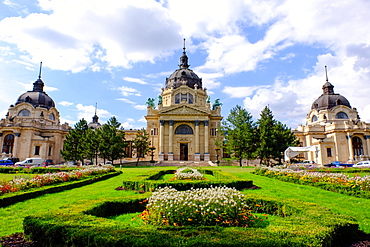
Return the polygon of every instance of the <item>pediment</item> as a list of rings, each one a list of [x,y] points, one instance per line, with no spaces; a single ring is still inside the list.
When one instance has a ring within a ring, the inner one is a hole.
[[[211,114],[205,110],[192,107],[185,105],[180,105],[182,106],[178,106],[172,107],[168,109],[164,109],[158,112],[158,115],[204,115],[202,116]]]

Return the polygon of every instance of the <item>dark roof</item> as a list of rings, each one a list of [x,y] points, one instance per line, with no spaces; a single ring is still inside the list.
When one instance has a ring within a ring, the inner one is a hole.
[[[39,79],[35,81],[33,85],[33,89],[32,91],[28,91],[20,96],[19,97],[16,103],[16,105],[22,103],[28,103],[32,105],[34,107],[43,107],[49,109],[52,107],[55,107],[55,104],[51,97],[46,94],[43,90],[44,84],[39,75]]]
[[[173,88],[177,88],[183,85],[183,81],[188,87],[195,88],[196,83],[198,88],[202,88],[202,79],[197,76],[191,69],[189,69],[190,65],[188,63],[188,58],[185,51],[185,44],[183,50],[183,52],[182,56],[180,58],[180,62],[179,69],[177,69],[174,73],[173,72],[169,78],[166,78],[166,89],[173,87]]]
[[[313,102],[311,109],[322,110],[326,109],[330,109],[338,105],[342,105],[347,106],[351,108],[349,101],[343,96],[339,94],[335,94],[334,91],[334,87],[330,82],[326,81],[322,88],[323,90],[323,94],[317,99]]]

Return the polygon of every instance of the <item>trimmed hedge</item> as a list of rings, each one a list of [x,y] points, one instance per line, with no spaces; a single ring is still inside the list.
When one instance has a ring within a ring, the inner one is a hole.
[[[5,195],[0,196],[0,207],[4,207],[20,202],[40,196],[47,194],[60,192],[66,190],[80,187],[100,181],[116,176],[123,172],[113,172],[113,173],[94,175],[84,179],[75,181],[60,183],[52,185],[35,188],[30,189],[16,192],[9,193],[3,194]]]
[[[266,213],[274,216],[264,228],[216,227],[203,226],[199,227],[176,227],[172,226],[162,227],[146,226],[134,227],[126,223],[104,218],[109,216],[142,211],[144,207],[140,202],[149,196],[149,192],[128,198],[106,198],[99,200],[85,200],[53,212],[48,212],[39,215],[27,216],[24,220],[24,234],[33,241],[37,241],[38,246],[52,246],[56,247],[63,246],[97,246],[101,247],[106,246],[112,247],[117,246],[166,246],[170,247],[185,246],[267,246],[340,246],[345,242],[355,238],[359,227],[352,218],[334,213],[328,209],[317,205],[296,200],[283,200],[275,198],[251,195],[246,195],[247,200],[254,212]]]
[[[167,174],[171,174],[175,173],[175,170],[169,170],[151,171],[143,175],[140,175],[132,179],[123,181],[123,188],[131,190],[135,190],[148,192],[153,191],[159,187],[163,187],[170,186],[178,190],[188,190],[193,187],[202,188],[208,188],[212,186],[225,186],[233,188],[240,190],[252,187],[253,185],[253,181],[247,180],[242,179],[229,173],[219,171],[215,170],[209,170],[197,169],[200,173],[212,175],[218,180],[183,180],[167,181],[159,180],[163,175]]]
[[[0,167],[0,173],[7,173],[11,174],[20,173],[41,174],[51,173],[60,172],[69,172],[75,170],[80,168],[70,167],[59,168],[57,167],[35,167],[31,168],[17,167]]]

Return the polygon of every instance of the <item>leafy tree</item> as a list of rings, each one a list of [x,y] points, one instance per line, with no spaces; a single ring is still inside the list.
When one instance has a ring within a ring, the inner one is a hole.
[[[133,142],[133,147],[136,148],[137,154],[137,161],[136,166],[138,166],[139,159],[145,157],[145,155],[148,155],[150,151],[150,146],[151,144],[149,140],[149,135],[144,128],[143,130],[138,130],[138,131],[135,138]]]
[[[98,129],[92,130],[93,129],[88,129],[87,134],[87,140],[88,140],[87,144],[87,148],[88,156],[91,161],[95,160],[95,164],[97,164],[98,163],[99,149],[101,141],[101,131],[99,127]]]
[[[284,152],[288,147],[293,146],[297,146],[299,143],[299,141],[291,130],[290,128],[278,121],[276,121],[276,123],[274,127],[275,131],[276,139],[276,154],[274,155],[276,160],[281,164],[284,156]]]
[[[257,122],[258,127],[257,128],[258,143],[257,152],[257,156],[260,160],[260,164],[264,163],[267,165],[269,165],[271,157],[272,159],[276,153],[277,145],[277,138],[275,130],[275,126],[276,122],[273,115],[272,111],[267,106],[261,111],[260,118]]]
[[[223,121],[220,127],[220,131],[223,135],[225,140],[224,143],[225,152],[230,154],[232,160],[239,160],[240,167],[242,164],[242,159],[250,160],[255,158],[256,144],[256,127],[251,115],[248,111],[237,105],[236,107],[231,110],[229,115],[225,121]],[[216,139],[216,146],[220,147],[221,145],[220,140]]]
[[[83,164],[83,160],[87,157],[88,154],[87,149],[87,132],[89,129],[86,120],[82,119],[74,126],[74,129],[70,130],[66,137],[64,141],[63,150],[60,151],[60,152],[62,156],[65,160],[74,161],[81,161],[82,165]]]
[[[123,130],[119,128],[121,124],[117,120],[114,116],[108,120],[107,123],[102,126],[98,131],[100,144],[99,147],[99,153],[100,157],[104,159],[104,163],[106,159],[112,162],[113,165],[114,160],[119,159],[125,156],[125,149],[126,145],[125,138],[125,134]]]

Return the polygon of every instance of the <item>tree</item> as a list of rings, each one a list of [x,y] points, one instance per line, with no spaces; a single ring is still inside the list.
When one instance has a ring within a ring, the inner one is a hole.
[[[125,138],[125,134],[123,130],[119,128],[121,124],[117,120],[114,116],[108,120],[102,127],[98,130],[100,143],[99,148],[99,154],[101,158],[103,158],[105,163],[106,159],[112,162],[113,165],[114,160],[120,159],[125,156],[125,151],[126,145]]]
[[[275,131],[276,139],[276,154],[274,155],[276,160],[281,164],[284,156],[284,152],[288,147],[293,146],[297,146],[299,143],[299,141],[291,130],[290,128],[278,121],[276,121],[276,123],[274,127]]]
[[[99,163],[98,162],[99,151],[99,147],[101,142],[101,131],[99,128],[94,130],[92,129],[88,129],[87,134],[87,140],[88,140],[87,144],[87,148],[88,156],[91,161],[95,160],[95,164]]]
[[[239,165],[242,166],[242,159],[250,160],[255,158],[256,144],[256,128],[251,115],[248,111],[237,105],[236,107],[231,110],[229,115],[226,120],[222,122],[219,132],[221,132],[225,140],[224,143],[225,152],[230,154],[232,160],[239,160]],[[216,146],[220,147],[221,145],[220,140],[216,139]]]
[[[149,134],[144,130],[146,129],[141,129],[143,130],[138,130],[138,131],[135,138],[133,142],[133,147],[136,148],[137,154],[137,161],[136,166],[138,166],[139,159],[142,157],[145,157],[145,155],[149,154],[150,150],[150,146],[151,144],[149,140]]]
[[[273,158],[277,148],[278,143],[277,142],[277,137],[275,132],[275,128],[274,126],[276,122],[273,115],[272,111],[266,105],[265,108],[261,111],[260,118],[257,122],[257,133],[258,139],[257,156],[260,160],[260,164],[264,163],[269,166],[270,159]]]
[[[70,130],[66,137],[64,141],[63,150],[60,151],[61,155],[62,155],[63,159],[71,161],[81,161],[82,165],[83,164],[83,160],[87,157],[88,154],[87,149],[87,132],[89,128],[88,127],[86,120],[82,119],[74,126],[74,129]]]

